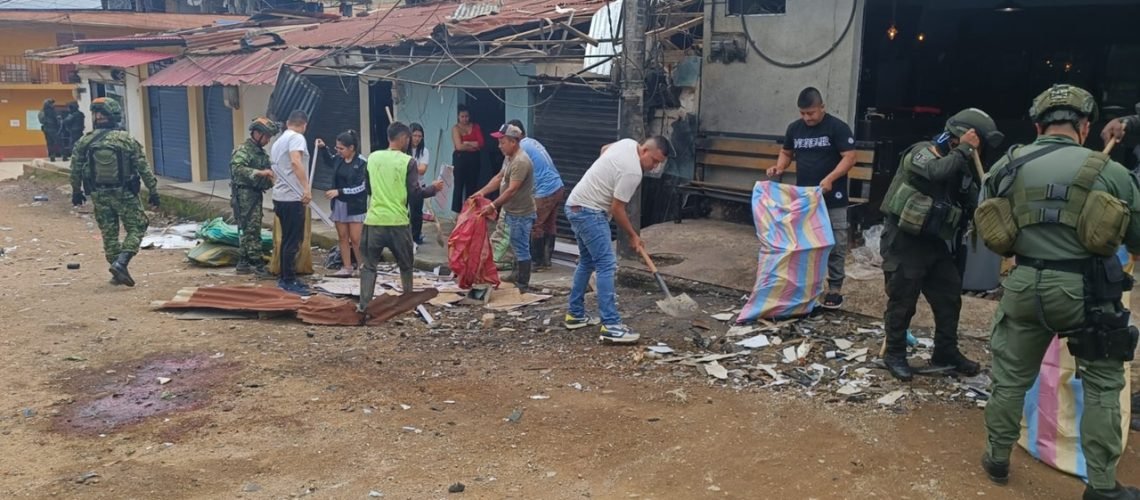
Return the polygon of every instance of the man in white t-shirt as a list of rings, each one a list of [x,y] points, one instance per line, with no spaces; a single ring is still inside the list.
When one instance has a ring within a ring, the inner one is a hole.
[[[297,255],[304,236],[305,219],[308,215],[306,208],[311,200],[311,193],[307,171],[310,157],[304,133],[307,127],[308,116],[306,112],[298,110],[291,113],[286,123],[287,128],[273,144],[270,155],[273,171],[276,178],[272,193],[275,214],[279,220],[281,231],[281,253],[278,286],[284,290],[301,295],[311,295],[308,287],[296,278],[295,268]]]
[[[609,222],[611,217],[620,229],[629,235],[630,245],[635,250],[643,250],[643,244],[628,217],[626,207],[640,184],[643,173],[661,167],[669,156],[670,146],[668,140],[661,136],[655,136],[640,143],[632,139],[623,139],[603,147],[601,155],[591,166],[573,189],[566,202],[566,213],[578,243],[579,258],[570,295],[568,312],[563,323],[570,330],[601,324],[601,339],[617,343],[634,343],[640,337],[622,323],[616,306],[614,283],[617,262],[613,247]],[[597,298],[601,319],[593,318],[586,313],[584,299],[590,276],[596,271]]]

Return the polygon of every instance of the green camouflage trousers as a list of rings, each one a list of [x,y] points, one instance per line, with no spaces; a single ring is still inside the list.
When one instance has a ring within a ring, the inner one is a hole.
[[[239,263],[248,263],[255,266],[264,264],[261,235],[263,216],[263,192],[253,189],[243,188],[235,186],[232,191],[231,206],[233,210],[235,223],[238,227],[240,235],[239,254]]]
[[[122,252],[136,254],[139,250],[140,244],[149,223],[138,196],[120,188],[94,191],[91,196],[94,207],[95,218],[102,235],[105,257],[109,264]],[[119,228],[121,222],[126,234],[123,240],[119,242]]]
[[[987,451],[991,457],[1001,462],[1009,462],[1012,448],[1018,439],[1026,394],[1037,378],[1043,358],[1054,334],[1050,329],[1063,331],[1082,325],[1085,320],[1083,275],[1049,270],[1041,271],[1025,266],[1017,266],[1003,282],[1003,296],[995,316],[991,337],[993,387],[992,396],[985,409],[985,421],[987,433]],[[1078,372],[1082,383],[1084,412],[1080,420],[1080,442],[1085,455],[1089,484],[1095,489],[1112,489],[1115,485],[1116,467],[1122,451],[1120,392],[1125,387],[1123,362],[1105,359],[1096,361],[1078,360]]]

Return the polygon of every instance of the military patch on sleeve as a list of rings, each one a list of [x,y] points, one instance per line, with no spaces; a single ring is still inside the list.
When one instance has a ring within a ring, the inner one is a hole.
[[[933,152],[926,148],[919,148],[914,154],[912,158],[912,163],[916,166],[922,166],[936,158]]]

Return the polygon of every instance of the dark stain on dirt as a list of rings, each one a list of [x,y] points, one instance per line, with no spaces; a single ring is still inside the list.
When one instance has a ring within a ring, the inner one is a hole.
[[[237,364],[223,362],[205,355],[170,354],[165,353],[109,367],[102,367],[91,373],[84,373],[71,377],[65,388],[74,394],[74,401],[57,421],[54,427],[56,431],[83,434],[104,433],[143,422],[150,418],[198,409],[209,402],[212,391],[237,371]],[[200,419],[192,419],[188,422],[206,423]]]

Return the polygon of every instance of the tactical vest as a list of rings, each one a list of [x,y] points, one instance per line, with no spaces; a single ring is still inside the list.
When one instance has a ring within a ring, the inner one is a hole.
[[[125,162],[122,153],[119,148],[101,141],[102,137],[97,137],[88,145],[87,152],[88,165],[91,170],[91,177],[97,187],[112,187],[125,186],[128,179]]]
[[[927,181],[913,174],[909,166],[913,163],[913,155],[923,151],[914,146],[904,154],[899,170],[895,176],[880,208],[882,212],[896,217],[899,230],[910,235],[935,237],[945,240],[952,239],[961,221],[962,209],[947,200],[935,200],[929,193],[935,191],[926,188]]]
[[[1091,188],[1109,160],[1105,154],[1091,151],[1070,184],[1047,184],[1043,186],[1026,186],[1010,192],[1020,168],[1030,161],[1029,156],[1044,156],[1031,153],[1022,158],[1013,160],[1003,171],[1004,175],[996,179],[998,186],[996,196],[983,201],[976,210],[975,221],[979,234],[988,248],[1002,256],[1011,256],[1020,228],[1041,224],[1060,224],[1075,230],[1082,246],[1091,253],[1102,256],[1113,256],[1121,244],[1130,220],[1130,212],[1124,202],[1104,191],[1095,191]],[[1046,207],[1042,202],[1063,201],[1061,207]]]

